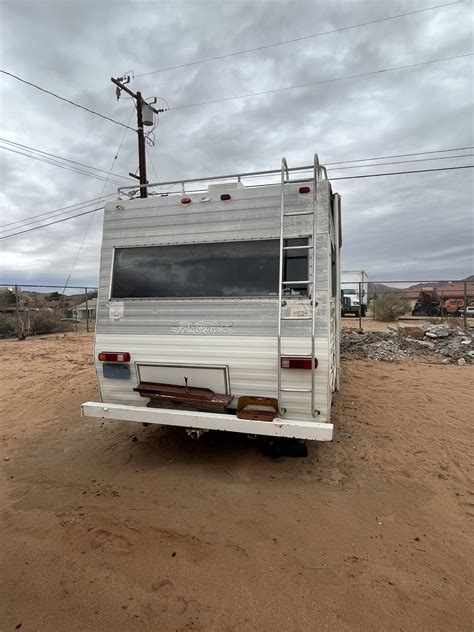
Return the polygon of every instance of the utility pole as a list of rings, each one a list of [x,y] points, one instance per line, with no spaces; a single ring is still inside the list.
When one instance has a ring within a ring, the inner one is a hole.
[[[121,91],[123,90],[136,100],[137,120],[138,150],[139,174],[138,176],[132,173],[128,174],[138,179],[140,183],[140,198],[148,198],[147,184],[148,184],[146,173],[146,156],[143,113],[143,107],[144,105],[157,115],[165,111],[164,109],[155,109],[143,99],[140,91],[134,92],[125,85],[130,82],[130,77],[125,76],[117,79],[111,77],[111,81],[117,86],[116,93],[119,100]]]

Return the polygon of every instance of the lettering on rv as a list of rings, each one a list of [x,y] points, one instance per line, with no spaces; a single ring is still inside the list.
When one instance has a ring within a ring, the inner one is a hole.
[[[177,325],[172,328],[173,333],[190,334],[209,334],[228,335],[232,333],[233,323],[222,323],[214,321],[179,321]]]

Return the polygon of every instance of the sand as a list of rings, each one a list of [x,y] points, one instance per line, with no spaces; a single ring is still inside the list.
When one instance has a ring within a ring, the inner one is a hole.
[[[97,399],[89,335],[73,335],[0,342],[2,381],[1,467],[3,471],[0,546],[0,629],[46,632],[103,631],[211,632],[288,631],[467,631],[472,629],[469,587],[474,566],[471,529],[474,512],[472,491],[472,367],[429,365],[417,361],[399,365],[357,360],[345,361],[342,390],[335,407],[336,439],[332,444],[311,445],[308,458],[273,460],[263,454],[256,443],[240,435],[211,433],[194,442],[182,431],[80,418],[80,402]]]

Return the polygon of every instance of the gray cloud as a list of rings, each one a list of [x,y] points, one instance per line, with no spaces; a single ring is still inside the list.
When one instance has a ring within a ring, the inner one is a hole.
[[[156,145],[148,151],[161,180],[278,167],[283,154],[292,165],[310,163],[316,150],[323,162],[472,145],[472,62],[467,58],[427,66],[244,99],[168,112],[161,116]],[[110,78],[129,70],[139,73],[430,6],[429,1],[356,2],[172,2],[3,2],[0,6],[2,67],[126,124],[132,111],[132,101],[116,100]],[[147,95],[161,95],[175,106],[365,72],[468,52],[472,46],[469,3],[462,4],[218,61],[137,78],[132,85]],[[459,278],[472,273],[472,173],[463,171],[333,182],[343,198],[344,268],[364,268],[373,279]],[[2,137],[109,170],[125,130],[3,76],[0,91]],[[63,283],[87,228],[92,222],[70,283],[92,285],[97,282],[102,213],[96,213],[3,241],[1,275],[4,281]],[[103,191],[103,183],[1,150],[2,224],[98,196]],[[136,137],[129,131],[113,170],[126,175],[137,168]],[[345,171],[331,170],[330,176],[472,163],[470,158]],[[149,178],[156,178],[150,161]],[[106,193],[115,191],[115,185],[108,184]]]

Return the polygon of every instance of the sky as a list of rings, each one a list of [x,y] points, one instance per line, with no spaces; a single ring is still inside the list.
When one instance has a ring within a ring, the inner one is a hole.
[[[135,76],[130,85],[147,97],[160,97],[158,108],[167,102],[172,110],[160,115],[154,145],[148,147],[148,179],[161,181],[278,168],[283,155],[291,166],[310,164],[316,151],[322,163],[461,148],[469,149],[392,159],[400,162],[432,157],[436,160],[391,165],[328,170],[334,189],[342,195],[343,269],[364,269],[371,280],[455,280],[473,274],[473,169],[342,180],[337,177],[473,164],[473,56],[245,98],[183,108],[206,101],[344,77],[470,53],[473,49],[473,2],[460,2],[428,11],[314,37],[308,36],[443,4],[450,0],[292,0],[142,2],[28,1],[0,1],[0,68],[132,127],[135,121],[131,99],[117,99],[110,78],[130,73]],[[138,168],[136,133],[0,74],[0,197],[2,237],[43,224],[27,218],[116,192],[118,182],[127,184],[126,175]],[[103,212],[99,211],[0,241],[0,283],[63,285],[96,286],[98,277]],[[19,148],[7,140],[105,170],[94,174],[105,178],[112,165],[114,174],[107,182],[62,169],[7,150]],[[300,41],[153,74],[138,75],[220,55],[303,37]]]

